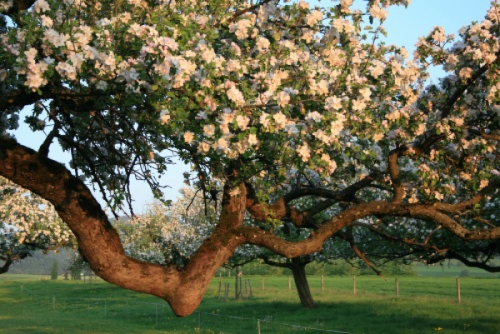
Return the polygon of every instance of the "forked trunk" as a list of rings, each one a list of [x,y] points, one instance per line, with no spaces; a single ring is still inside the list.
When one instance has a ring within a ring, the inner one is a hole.
[[[299,258],[294,258],[290,267],[292,271],[294,280],[301,303],[304,307],[309,308],[315,308],[315,303],[311,294],[305,270],[306,263],[301,262]]]

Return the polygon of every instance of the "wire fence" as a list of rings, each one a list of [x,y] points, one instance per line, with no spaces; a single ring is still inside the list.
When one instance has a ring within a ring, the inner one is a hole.
[[[26,301],[34,302],[45,308],[49,308],[55,313],[69,315],[73,314],[76,316],[85,314],[89,318],[97,320],[116,318],[121,321],[138,322],[159,330],[173,329],[177,332],[194,333],[218,333],[222,334],[237,333],[256,333],[261,334],[276,333],[316,333],[320,334],[327,333],[334,333],[353,334],[348,332],[322,328],[318,328],[278,322],[269,317],[262,319],[240,317],[221,314],[217,311],[211,312],[196,311],[193,315],[183,318],[176,317],[166,303],[153,303],[119,299],[103,298],[70,298],[54,296],[49,296],[31,291],[21,285],[21,292]]]

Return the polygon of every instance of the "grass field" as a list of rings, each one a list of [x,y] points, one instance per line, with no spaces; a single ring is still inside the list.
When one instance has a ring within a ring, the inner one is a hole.
[[[490,273],[478,268],[474,268],[463,266],[457,266],[456,262],[452,262],[452,266],[445,263],[442,265],[437,264],[432,266],[418,265],[414,265],[413,268],[419,276],[428,277],[457,277],[462,276],[464,271],[466,271],[469,277],[482,278],[500,278],[500,273]]]
[[[214,279],[198,311],[188,318],[175,318],[165,302],[157,298],[117,288],[100,280],[89,283],[77,281],[51,281],[42,276],[14,275],[0,275],[0,333],[218,333],[258,333],[259,321],[261,333],[333,333],[337,331],[351,333],[436,333],[500,333],[500,279],[461,278],[462,304],[457,303],[455,278],[415,277],[399,277],[400,297],[396,299],[394,278],[383,279],[365,276],[357,277],[357,295],[353,296],[353,277],[325,277],[325,291],[321,290],[321,277],[310,276],[311,289],[318,306],[312,310],[302,309],[293,287],[288,291],[288,277],[265,277],[265,291],[261,286],[261,277],[249,277],[254,297],[239,301],[234,300],[234,278],[223,278],[223,283],[231,283],[230,297],[228,301],[218,298],[219,278]]]

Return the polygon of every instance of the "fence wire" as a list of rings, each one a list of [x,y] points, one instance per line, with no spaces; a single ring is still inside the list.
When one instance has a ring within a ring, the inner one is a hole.
[[[55,312],[62,312],[68,314],[79,314],[84,313],[97,320],[114,317],[128,321],[149,325],[159,330],[175,327],[175,332],[198,333],[239,334],[243,333],[274,334],[288,334],[301,333],[305,334],[316,333],[320,334],[327,333],[353,334],[348,332],[277,322],[270,317],[262,319],[240,317],[226,315],[215,312],[211,313],[199,311],[195,311],[191,316],[183,318],[177,318],[166,304],[152,303],[121,299],[115,300],[108,298],[61,298],[35,293],[21,286],[21,292],[28,300],[35,301],[43,307],[50,308]]]

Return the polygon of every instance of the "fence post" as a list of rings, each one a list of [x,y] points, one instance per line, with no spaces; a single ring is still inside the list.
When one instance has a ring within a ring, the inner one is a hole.
[[[357,292],[356,289],[356,276],[353,276],[353,293],[355,297]]]
[[[324,290],[324,275],[321,275],[321,288],[323,292]]]
[[[198,318],[199,322],[198,332],[201,332],[201,312],[200,311],[198,312],[199,316],[199,320]]]
[[[239,294],[239,298],[242,299],[243,299],[243,294],[242,279],[242,275],[240,275],[239,280],[239,290],[240,288]]]
[[[240,282],[240,267],[235,267],[235,300],[239,300],[240,294],[239,296],[240,290],[240,286],[239,288]]]
[[[258,325],[257,323],[258,327],[257,325],[258,329],[258,334],[261,334],[260,327],[260,319],[258,319]]]
[[[399,298],[400,295],[399,290],[399,282],[397,277],[395,278],[396,294],[396,298]]]
[[[248,283],[250,292],[250,297],[253,297],[253,295],[251,283],[250,279],[248,279]]]
[[[220,273],[219,285],[218,296],[220,300],[221,297],[222,281],[222,273]]]
[[[457,284],[457,296],[458,304],[461,304],[461,294],[460,279],[458,276],[456,280]]]

